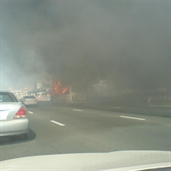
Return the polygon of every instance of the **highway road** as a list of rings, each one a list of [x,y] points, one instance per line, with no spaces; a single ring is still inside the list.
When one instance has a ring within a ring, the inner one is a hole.
[[[171,150],[171,118],[142,115],[138,115],[129,113],[123,113],[108,111],[74,108],[76,107],[38,106],[40,107],[28,107],[28,117],[30,121],[30,138],[27,140],[20,140],[14,137],[0,137],[0,161],[20,157],[40,155],[55,154],[76,153],[99,152],[108,152],[122,150]]]

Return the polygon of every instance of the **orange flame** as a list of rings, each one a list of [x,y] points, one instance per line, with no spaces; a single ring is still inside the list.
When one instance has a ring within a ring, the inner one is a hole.
[[[54,81],[51,88],[51,93],[52,97],[54,95],[59,95],[66,94],[68,92],[69,88],[65,86],[60,82],[62,81]]]

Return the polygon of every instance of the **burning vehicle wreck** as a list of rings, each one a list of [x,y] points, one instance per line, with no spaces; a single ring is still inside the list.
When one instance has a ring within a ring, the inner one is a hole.
[[[54,81],[52,85],[50,93],[51,95],[51,100],[53,105],[60,105],[77,104],[82,104],[86,102],[87,95],[86,91],[86,87],[82,84],[73,84],[69,86],[65,86],[61,81]]]

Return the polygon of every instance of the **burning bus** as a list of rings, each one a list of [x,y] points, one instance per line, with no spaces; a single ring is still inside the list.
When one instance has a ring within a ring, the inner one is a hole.
[[[69,86],[63,85],[61,81],[54,81],[51,88],[51,92],[50,90],[52,104],[56,105],[60,105],[77,104],[82,104],[86,102],[86,96],[87,98],[86,91],[86,86],[83,84],[74,84]]]

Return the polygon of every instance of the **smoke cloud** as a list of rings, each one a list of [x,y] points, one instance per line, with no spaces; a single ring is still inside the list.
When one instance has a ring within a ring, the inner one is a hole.
[[[171,1],[104,1],[51,1],[39,0],[41,1],[29,0],[20,1],[14,0],[1,0],[1,87],[5,87],[9,86],[18,87],[29,85],[33,85],[35,81],[43,79],[45,74],[49,74],[54,79],[60,79],[68,83],[78,82],[83,79],[88,82],[100,79],[111,79],[115,81],[122,87],[129,87],[150,88],[170,84],[170,27],[170,17]]]

